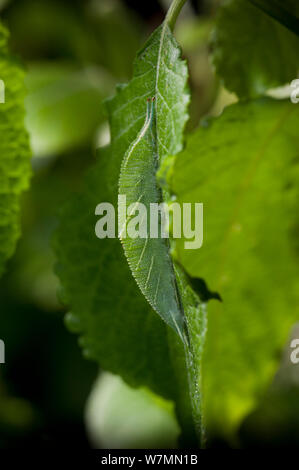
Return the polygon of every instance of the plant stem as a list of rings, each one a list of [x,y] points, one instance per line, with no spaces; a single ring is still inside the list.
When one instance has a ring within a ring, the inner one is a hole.
[[[173,1],[167,13],[165,20],[171,30],[173,30],[176,22],[176,20],[182,8],[186,1],[187,0],[173,0]]]

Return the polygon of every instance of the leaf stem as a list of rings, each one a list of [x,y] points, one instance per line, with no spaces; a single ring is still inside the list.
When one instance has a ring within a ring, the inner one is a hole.
[[[173,1],[167,13],[165,20],[171,30],[173,30],[178,16],[183,6],[186,2],[186,0],[173,0]]]

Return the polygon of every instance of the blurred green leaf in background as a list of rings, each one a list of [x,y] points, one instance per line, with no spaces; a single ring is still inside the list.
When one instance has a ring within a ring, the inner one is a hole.
[[[219,294],[222,300],[211,300],[208,305],[209,312],[207,342],[204,363],[204,391],[207,425],[212,431],[226,435],[236,430],[241,420],[256,404],[269,384],[276,370],[280,352],[286,341],[291,327],[298,318],[298,251],[296,217],[298,213],[299,189],[298,142],[299,109],[289,101],[265,98],[249,103],[240,103],[227,107],[219,118],[205,121],[199,129],[188,139],[186,149],[177,157],[172,174],[172,188],[180,203],[202,201],[204,205],[205,217],[203,247],[196,252],[183,250],[183,240],[177,240],[177,257],[191,276],[204,278],[210,290]]]

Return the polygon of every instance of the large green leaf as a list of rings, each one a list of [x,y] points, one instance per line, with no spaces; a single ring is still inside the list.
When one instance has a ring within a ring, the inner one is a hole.
[[[6,29],[0,24],[0,70],[1,88],[4,83],[5,90],[5,102],[0,102],[0,274],[2,273],[5,260],[13,254],[20,231],[19,215],[20,207],[20,194],[27,188],[31,171],[30,168],[30,158],[29,139],[24,127],[24,109],[23,104],[25,92],[24,85],[24,73],[22,68],[13,57],[9,54],[7,45],[8,33]]]
[[[226,108],[222,116],[207,122],[190,137],[186,149],[177,157],[172,176],[172,187],[180,202],[204,202],[204,239],[202,248],[196,252],[183,250],[182,240],[177,246],[178,259],[192,276],[204,278],[211,290],[219,293],[223,301],[215,300],[209,301],[209,322],[206,352],[204,358],[204,411],[206,415],[207,427],[211,432],[227,434],[234,431],[244,416],[253,408],[272,378],[276,368],[279,354],[292,324],[299,316],[298,220],[299,178],[298,144],[299,107],[287,101],[277,101],[264,98],[250,103],[239,103]]]
[[[187,70],[186,63],[180,59],[181,51],[167,24],[163,23],[152,35],[137,55],[134,65],[133,79],[126,85],[119,86],[116,95],[107,102],[109,112],[113,157],[119,172],[119,158],[123,158],[129,147],[136,138],[146,118],[146,107],[147,99],[155,97],[155,111],[157,149],[160,165],[168,154],[174,154],[181,150],[182,144],[184,127],[188,117],[187,110],[189,95],[186,90],[187,76]]]
[[[175,153],[182,148],[182,135],[187,116],[186,108],[189,98],[186,92],[187,69],[185,64],[180,58],[180,51],[166,21],[153,34],[144,47],[139,53],[135,65],[134,76],[130,84],[122,88],[109,105],[113,148],[117,151],[127,150],[123,163],[119,187],[120,194],[127,196],[127,205],[137,202],[143,202],[148,210],[151,203],[162,203],[162,194],[156,183],[155,175],[159,165],[169,153]],[[183,338],[184,334],[184,317],[179,300],[174,270],[170,257],[169,244],[166,239],[152,238],[148,232],[146,238],[136,238],[122,237],[129,264],[140,288],[150,303],[168,324],[172,326]],[[146,117],[146,104],[149,97],[152,103]],[[134,134],[130,129],[134,125]]]
[[[183,130],[187,117],[186,108],[189,98],[185,90],[187,77],[186,65],[180,58],[180,50],[168,26],[166,22],[156,30],[138,55],[135,63],[133,80],[127,85],[120,86],[115,97],[108,102],[109,116],[111,128],[111,147],[100,164],[92,170],[86,185],[85,193],[69,203],[63,213],[56,240],[56,249],[60,263],[59,275],[65,290],[65,299],[73,311],[71,318],[83,336],[84,346],[93,357],[98,359],[103,367],[123,376],[132,385],[148,385],[158,392],[175,399],[179,408],[178,414],[183,427],[192,435],[190,423],[190,397],[188,389],[188,378],[192,377],[190,385],[194,418],[198,430],[201,426],[199,381],[200,358],[196,355],[202,352],[202,324],[205,315],[198,296],[188,287],[185,275],[179,268],[172,266],[168,247],[164,253],[173,278],[173,290],[180,289],[180,315],[185,314],[187,323],[190,327],[187,359],[190,371],[186,374],[186,361],[182,359],[182,343],[178,345],[170,333],[166,338],[167,328],[145,303],[129,274],[128,267],[121,264],[120,245],[117,240],[97,240],[93,234],[94,208],[100,201],[111,202],[116,208],[118,180],[121,162],[137,137],[146,118],[146,104],[148,98],[155,98],[154,138],[158,161],[162,162],[168,153],[175,153],[181,149]],[[147,157],[152,172],[151,182],[156,188],[153,152],[145,155],[142,148],[141,157]],[[174,292],[162,291],[159,296],[169,296]],[[167,278],[170,270],[160,273]],[[78,262],[78,266],[74,266],[74,255]],[[162,317],[168,314],[164,309]],[[168,340],[171,345],[169,353]]]
[[[139,287],[152,306],[160,315],[179,335],[185,341],[184,313],[180,302],[175,273],[170,256],[170,247],[168,238],[161,238],[161,230],[163,222],[157,220],[157,233],[152,236],[150,224],[153,223],[150,207],[152,203],[160,204],[162,200],[162,192],[157,183],[156,176],[158,165],[158,157],[155,130],[155,113],[154,109],[155,101],[148,103],[148,113],[144,125],[135,141],[130,146],[123,161],[120,177],[119,187],[120,197],[126,196],[125,204],[120,203],[120,209],[126,209],[127,215],[121,228],[120,226],[120,236],[129,265]],[[134,239],[128,232],[133,222]],[[143,205],[143,213],[141,210],[139,204]],[[135,232],[137,227],[140,232]]]
[[[222,78],[227,89],[236,93],[242,98],[260,96],[267,90],[291,82],[297,75],[299,66],[298,59],[299,38],[293,33],[276,21],[247,0],[228,0],[220,8],[213,37],[213,60],[218,74]],[[299,16],[299,3],[295,0],[288,0],[284,3],[294,15]]]
[[[104,121],[104,107],[101,100],[111,91],[113,81],[110,76],[101,69],[93,67],[83,69],[62,63],[51,63],[46,62],[31,65],[26,78],[26,85],[29,92],[25,102],[26,106],[26,123],[31,136],[32,149],[35,156],[49,156],[69,151],[77,147],[89,146],[100,123]]]
[[[170,202],[167,189],[162,190],[158,185],[155,172],[167,161],[167,155],[178,152],[182,147],[183,131],[187,116],[186,109],[189,98],[186,89],[187,72],[185,64],[180,57],[180,50],[169,28],[166,20],[153,34],[136,58],[133,81],[118,90],[118,94],[109,104],[113,152],[124,155],[119,184],[120,195],[127,198],[126,207],[142,202],[146,209],[148,222],[145,236],[132,238],[123,234],[123,226],[120,227],[121,238],[130,267],[139,287],[151,305],[181,338],[184,344],[188,371],[189,397],[183,394],[186,401],[191,398],[195,427],[200,439],[203,440],[201,417],[201,360],[205,329],[205,311],[198,295],[193,291],[180,267],[175,264],[171,257],[169,240],[162,238],[160,230],[156,239],[151,235],[150,218],[150,207],[152,203]],[[185,363],[179,365],[180,375],[184,376]],[[124,226],[132,222],[132,213],[127,216]],[[180,379],[184,389],[185,377]],[[179,407],[186,406],[181,399]]]
[[[72,196],[61,211],[59,226],[54,239],[55,250],[58,259],[57,272],[63,287],[63,299],[72,311],[67,317],[67,323],[71,330],[80,334],[80,342],[87,356],[98,361],[102,368],[120,375],[132,386],[146,385],[164,396],[174,398],[175,385],[168,351],[166,326],[151,309],[137,289],[126,262],[118,239],[98,239],[95,234],[95,208],[99,202],[112,202],[116,196],[107,189],[107,178],[112,156],[109,148],[100,151],[99,160],[90,170],[86,177],[82,193]],[[118,172],[113,176],[117,183]]]
[[[116,96],[108,102],[112,141],[110,149],[104,153],[97,167],[92,169],[86,187],[87,193],[78,197],[78,204],[71,200],[61,218],[61,225],[56,238],[56,249],[61,267],[59,275],[65,290],[66,300],[71,307],[75,320],[80,322],[79,330],[84,333],[86,347],[104,368],[121,375],[132,385],[146,384],[164,394],[172,395],[171,389],[170,364],[167,365],[168,351],[165,327],[146,305],[133,280],[130,276],[128,267],[122,264],[121,246],[118,240],[109,239],[97,240],[94,234],[95,217],[93,213],[98,202],[111,202],[117,207],[118,177],[122,160],[130,144],[136,137],[145,118],[147,97],[156,96],[157,104],[165,123],[167,118],[167,103],[157,87],[161,85],[160,80],[167,84],[168,70],[163,66],[166,50],[175,67],[171,75],[172,79],[177,79],[177,93],[182,94],[182,101],[172,117],[182,123],[176,131],[174,121],[170,121],[173,139],[166,138],[171,151],[175,152],[181,148],[183,127],[187,117],[185,107],[189,98],[184,92],[186,84],[186,65],[180,61],[176,62],[180,52],[167,25],[156,30],[136,59],[133,80],[127,85],[119,87]],[[90,279],[74,268],[70,250],[76,242],[76,254],[79,256],[81,269],[93,273],[97,280],[98,290],[90,283]],[[158,345],[157,361],[152,359],[156,356],[146,345],[148,340]],[[86,217],[87,212],[90,218],[83,225],[78,216]],[[67,224],[76,225],[72,230],[73,235],[68,242],[70,230]],[[166,145],[164,135],[160,139],[160,146]],[[153,377],[148,377],[153,367],[157,369]],[[99,301],[90,301],[96,293]],[[111,309],[119,314],[111,315]],[[124,341],[120,341],[119,335],[123,335]],[[116,290],[120,294],[117,302]],[[164,365],[159,364],[162,356]],[[107,268],[111,274],[110,283]],[[103,331],[103,339],[100,335],[99,331]],[[123,292],[128,292],[124,299]],[[91,295],[90,287],[95,294]],[[77,213],[76,218],[71,211]],[[102,307],[107,304],[108,309]],[[149,321],[144,320],[149,317]],[[123,359],[128,356],[128,360]]]

